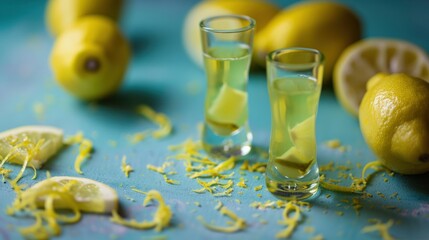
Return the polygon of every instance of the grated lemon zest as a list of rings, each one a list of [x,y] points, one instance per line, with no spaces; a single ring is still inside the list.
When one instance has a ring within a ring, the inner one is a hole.
[[[245,219],[238,217],[235,213],[228,209],[224,206],[223,205],[220,209],[221,216],[222,215],[228,216],[232,221],[231,226],[225,227],[220,226],[212,225],[204,221],[204,220],[201,216],[197,219],[208,229],[214,231],[227,233],[231,233],[239,231],[244,230],[247,226]]]
[[[237,187],[246,188],[248,187],[246,183],[245,184],[246,180],[247,179],[241,178],[240,177],[240,181],[235,185],[239,186]]]
[[[68,145],[72,145],[79,144],[79,153],[75,160],[74,164],[74,168],[77,173],[82,174],[81,165],[85,160],[91,157],[91,154],[93,150],[93,144],[90,140],[85,138],[83,133],[80,131],[74,135],[67,138],[64,142],[64,143]]]
[[[156,139],[160,139],[165,137],[171,134],[172,130],[172,125],[168,117],[164,114],[155,112],[152,108],[146,105],[140,105],[137,110],[137,112],[159,126],[159,128],[151,133],[152,137]]]
[[[52,235],[56,236],[61,233],[61,229],[58,223],[60,222],[69,223],[77,223],[81,218],[81,214],[76,201],[70,189],[74,186],[75,182],[71,181],[63,185],[58,185],[54,188],[41,191],[32,191],[34,190],[23,191],[18,194],[16,199],[8,209],[7,212],[10,215],[23,212],[30,214],[35,218],[35,224],[25,227],[19,229],[20,233],[27,238],[44,239],[50,238]],[[65,203],[68,208],[72,211],[73,215],[62,215],[55,212],[54,201],[60,201]],[[44,210],[39,210],[36,202],[41,200],[39,199],[44,199]]]
[[[219,210],[223,207],[223,203],[220,201],[217,202],[219,203],[215,206],[215,210]]]
[[[393,240],[396,238],[393,238],[390,234],[388,230],[393,224],[394,223],[392,219],[388,220],[386,223],[382,223],[380,220],[376,219],[374,220],[374,225],[365,226],[362,230],[363,233],[367,233],[371,232],[378,231],[383,239],[384,240]]]
[[[286,229],[285,229],[281,231],[276,234],[276,238],[287,238],[291,236],[298,225],[299,222],[301,217],[301,210],[299,206],[295,204],[291,201],[290,201],[286,203],[283,213],[282,212],[283,220],[278,222],[280,223],[279,224],[287,226]],[[291,217],[292,212],[295,214]]]
[[[255,187],[254,188],[255,191],[259,191],[262,190],[263,186],[261,185],[259,185]]]
[[[146,221],[138,222],[134,219],[126,220],[119,215],[116,210],[113,211],[111,221],[118,224],[129,227],[143,230],[146,229],[155,228],[156,231],[161,231],[165,228],[169,226],[171,219],[173,214],[170,208],[170,206],[166,205],[164,200],[162,196],[158,191],[154,190],[150,190],[150,191],[146,193],[146,197],[144,200],[143,205],[146,206],[150,201],[155,200],[159,203],[158,207],[153,217],[152,221]],[[141,191],[135,191],[141,193]]]
[[[129,175],[129,173],[135,170],[128,164],[126,162],[127,157],[125,155],[122,157],[121,170],[125,175],[128,179]]]
[[[223,172],[231,169],[234,168],[236,159],[235,157],[230,157],[229,159],[213,167],[209,167],[208,169],[195,173],[190,176],[190,178],[195,178],[204,176],[219,177],[217,176],[222,177],[221,173]]]
[[[168,178],[166,174],[163,174],[164,181],[169,184],[175,185],[180,184],[180,182],[172,179]]]
[[[232,191],[233,193],[233,188],[230,188],[222,192],[211,194],[215,197],[216,197],[229,196],[227,197],[231,196]]]
[[[332,139],[334,140],[330,140],[326,142],[325,143],[326,146],[333,149],[337,149],[337,148],[341,147],[341,142],[337,139]]]
[[[378,171],[384,168],[381,163],[382,162],[377,161],[373,161],[366,164],[363,169],[360,178],[352,177],[354,176],[350,175],[352,182],[350,186],[342,186],[330,183],[325,179],[325,175],[321,175],[320,180],[320,185],[324,188],[333,191],[341,192],[354,193],[362,193],[365,189],[372,176]],[[365,176],[368,169],[374,169],[375,171],[376,172],[369,174],[366,178]]]

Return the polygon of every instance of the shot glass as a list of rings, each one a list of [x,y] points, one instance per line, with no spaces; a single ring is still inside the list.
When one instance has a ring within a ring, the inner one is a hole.
[[[271,113],[271,132],[269,150],[269,159],[266,172],[266,184],[269,191],[277,197],[285,199],[306,199],[312,197],[318,192],[319,180],[319,171],[317,163],[315,124],[323,77],[323,71],[324,55],[317,50],[306,48],[286,48],[271,52],[267,57],[267,82],[270,99]]]
[[[207,88],[205,100],[205,119],[202,134],[202,141],[203,147],[208,154],[223,158],[233,156],[243,156],[250,152],[252,139],[252,135],[248,125],[248,97],[247,88],[249,69],[251,61],[253,40],[255,21],[250,17],[238,15],[224,15],[222,16],[216,16],[205,19],[200,22],[200,28],[205,69],[207,81]]]

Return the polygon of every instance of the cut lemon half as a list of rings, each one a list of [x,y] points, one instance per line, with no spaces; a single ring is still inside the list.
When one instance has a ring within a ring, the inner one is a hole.
[[[334,69],[334,89],[337,97],[344,108],[353,115],[357,116],[360,103],[366,91],[366,84],[369,79],[376,74],[381,72],[388,73],[403,73],[429,81],[429,60],[424,50],[413,44],[405,41],[390,39],[366,39],[351,45],[342,53]]]
[[[81,211],[96,213],[109,213],[118,208],[118,197],[116,191],[112,188],[102,183],[90,179],[64,176],[57,176],[59,177],[54,177],[41,181],[22,193],[21,199],[24,201],[31,199],[35,200],[37,206],[44,206],[45,200],[50,194],[56,196],[54,203],[54,209],[66,209],[70,208],[69,203],[66,199],[71,196],[74,200]]]
[[[22,165],[27,160],[28,164],[36,168],[40,168],[43,164],[59,151],[63,145],[63,133],[62,129],[48,126],[25,126],[5,131],[0,133],[0,163],[8,162]]]

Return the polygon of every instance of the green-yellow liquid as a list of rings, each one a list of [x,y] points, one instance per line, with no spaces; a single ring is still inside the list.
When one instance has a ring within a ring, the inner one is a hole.
[[[293,78],[282,78],[274,80],[272,84],[269,88],[271,100],[272,120],[272,126],[270,148],[270,160],[274,165],[276,170],[282,175],[289,178],[299,178],[306,175],[316,160],[315,120],[315,117],[319,100],[320,90],[315,79],[307,77],[295,77]]]
[[[248,116],[247,101],[247,94],[246,90],[248,78],[248,73],[251,59],[249,47],[240,44],[233,44],[229,45],[223,45],[210,48],[204,56],[204,60],[208,84],[205,105],[205,113],[206,121],[210,127],[216,134],[224,136],[230,135],[242,127],[247,121]]]

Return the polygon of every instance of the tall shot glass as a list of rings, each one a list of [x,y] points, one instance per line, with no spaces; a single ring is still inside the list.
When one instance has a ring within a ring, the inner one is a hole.
[[[266,172],[266,184],[269,191],[277,197],[285,199],[304,199],[312,197],[317,193],[319,184],[319,171],[317,163],[315,127],[317,112],[323,77],[323,70],[324,56],[318,50],[305,48],[286,48],[271,52],[267,57],[267,80],[271,110],[271,135],[269,149],[269,159]]]
[[[251,148],[252,136],[248,124],[248,97],[247,88],[249,69],[251,61],[252,50],[255,21],[250,17],[238,15],[224,15],[211,17],[201,21],[200,26],[202,45],[207,82],[207,89],[205,101],[205,119],[202,134],[202,141],[205,151],[212,155],[222,158],[233,156],[243,156],[250,152]]]

